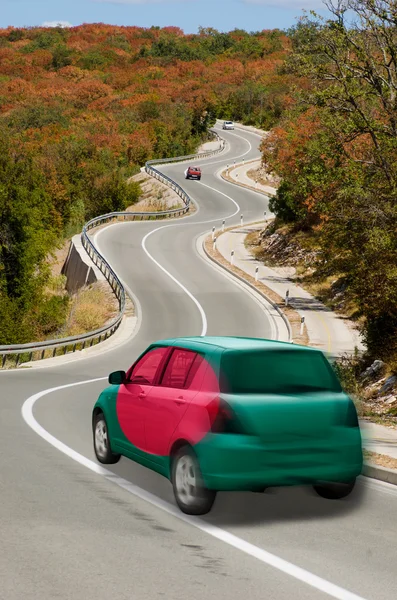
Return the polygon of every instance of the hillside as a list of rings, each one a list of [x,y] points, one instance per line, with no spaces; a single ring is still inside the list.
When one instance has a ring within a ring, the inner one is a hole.
[[[296,76],[279,75],[278,70],[289,50],[288,38],[279,31],[221,33],[212,29],[201,29],[198,35],[186,35],[177,28],[156,28],[118,27],[94,24],[67,29],[58,28],[2,29],[0,35],[0,344],[21,343],[51,335],[63,322],[68,302],[66,297],[46,293],[52,284],[46,258],[63,240],[79,230],[86,219],[109,211],[123,209],[137,202],[140,195],[139,183],[129,180],[147,160],[191,153],[206,137],[208,129],[219,115],[268,128],[277,122],[288,99],[289,88]]]
[[[397,81],[397,33],[392,5],[386,3],[381,12],[373,2],[365,0],[352,5],[352,20],[335,6],[326,21],[314,14],[305,17],[290,33],[291,51],[282,71],[300,78],[303,84],[293,95],[293,101],[269,136],[263,140],[263,157],[269,171],[277,173],[281,180],[276,197],[271,200],[270,206],[277,218],[276,225],[282,229],[287,225],[294,238],[298,237],[315,244],[316,253],[310,264],[317,281],[338,281],[360,326],[368,351],[367,360],[381,359],[389,364],[392,372],[397,370],[397,108],[395,100]]]

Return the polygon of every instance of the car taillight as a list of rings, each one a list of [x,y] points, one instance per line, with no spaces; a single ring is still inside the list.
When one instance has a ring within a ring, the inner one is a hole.
[[[224,400],[217,398],[207,405],[207,409],[211,426],[211,433],[243,433],[243,431],[240,423],[236,416],[230,407]]]

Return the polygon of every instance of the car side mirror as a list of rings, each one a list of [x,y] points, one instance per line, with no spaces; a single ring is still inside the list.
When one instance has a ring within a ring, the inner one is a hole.
[[[117,371],[111,373],[108,378],[109,384],[115,385],[119,385],[123,384],[126,380],[126,372],[124,371]]]

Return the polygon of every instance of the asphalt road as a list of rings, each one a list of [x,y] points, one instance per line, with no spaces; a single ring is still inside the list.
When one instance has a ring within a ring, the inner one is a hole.
[[[334,503],[315,496],[304,488],[278,489],[266,494],[236,493],[219,494],[212,513],[204,518],[187,518],[175,508],[170,482],[126,459],[107,470],[97,465],[92,450],[90,418],[93,403],[106,381],[89,381],[106,377],[111,370],[127,368],[146,345],[158,338],[202,333],[262,336],[277,335],[275,327],[260,304],[197,255],[197,238],[227,217],[227,225],[239,224],[241,211],[246,222],[260,218],[267,207],[263,197],[223,181],[216,175],[219,169],[244,155],[247,160],[258,156],[258,136],[237,130],[223,133],[231,145],[226,154],[202,161],[202,182],[184,181],[184,165],[164,166],[164,171],[183,185],[199,206],[198,212],[182,220],[164,223],[124,223],[107,227],[95,238],[98,246],[140,301],[142,323],[135,337],[121,347],[103,355],[47,369],[0,373],[0,525],[2,548],[0,555],[0,600],[109,600],[151,600],[162,598],[177,600],[229,599],[310,600],[325,598],[391,600],[396,599],[397,529],[397,492],[393,486],[363,479],[350,499]]]

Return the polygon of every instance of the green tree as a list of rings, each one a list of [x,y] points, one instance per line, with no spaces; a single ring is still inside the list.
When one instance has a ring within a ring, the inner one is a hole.
[[[58,44],[52,52],[52,61],[51,65],[53,69],[57,70],[72,64],[72,60],[71,53],[65,45]]]

